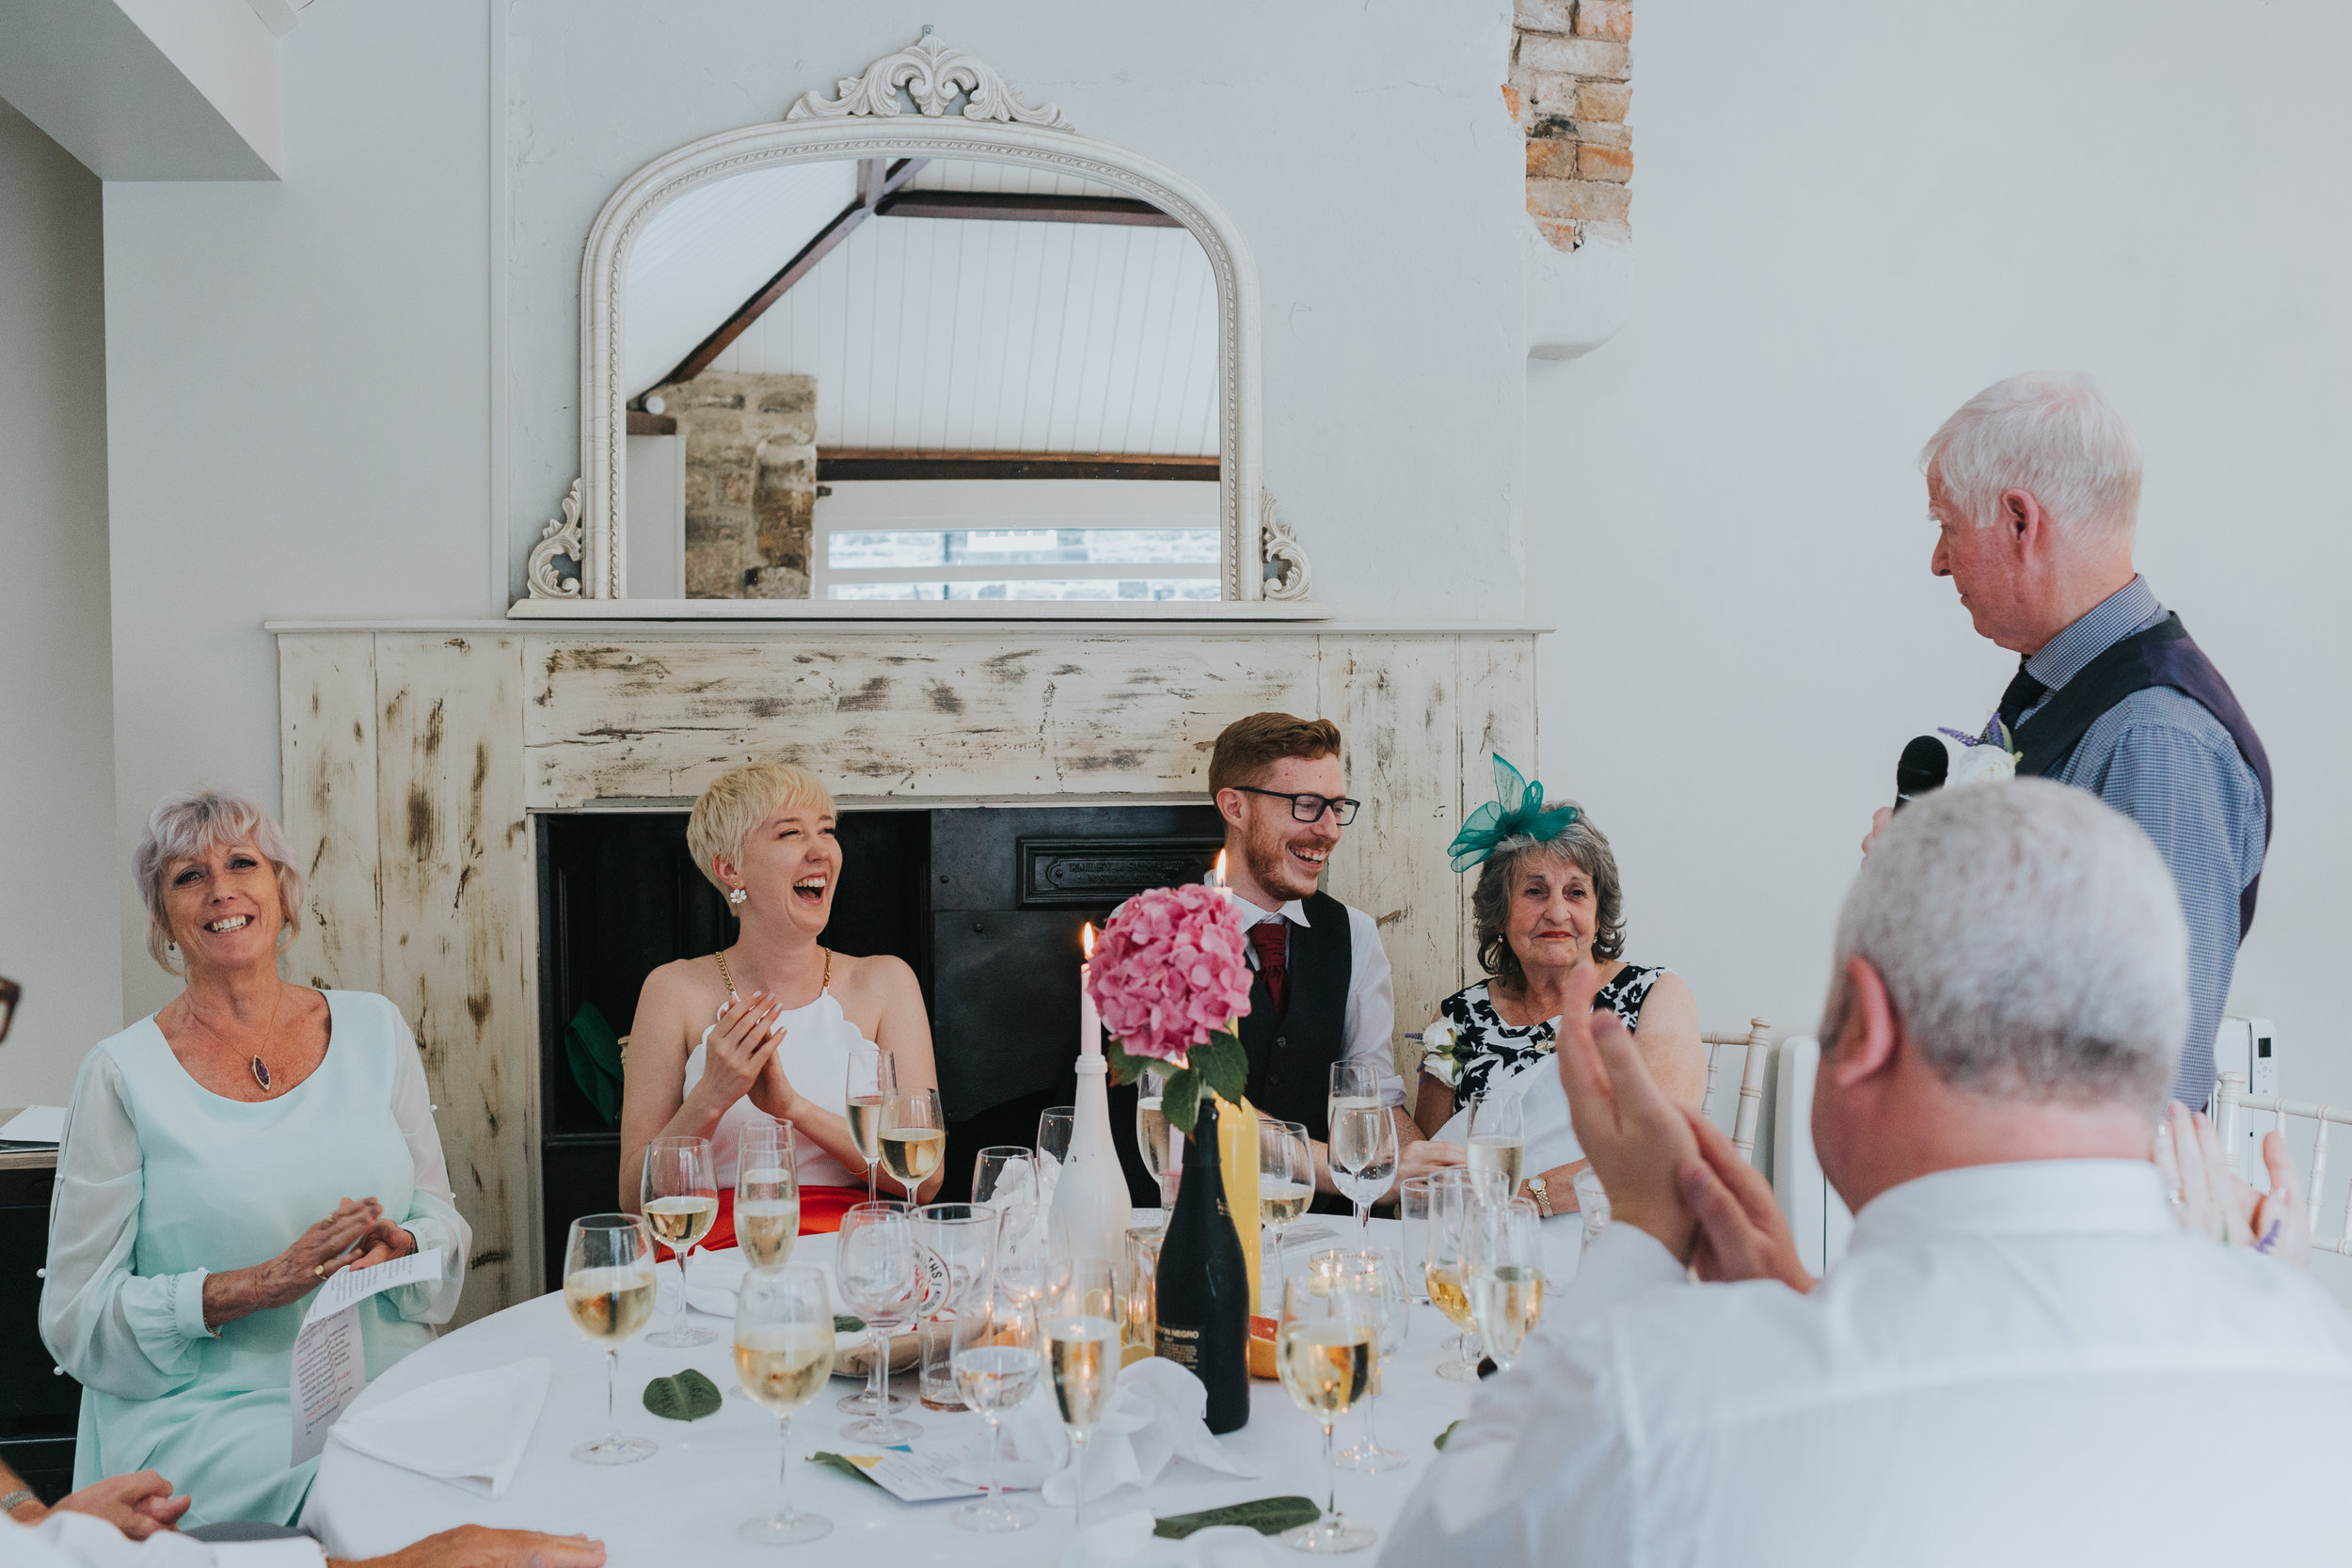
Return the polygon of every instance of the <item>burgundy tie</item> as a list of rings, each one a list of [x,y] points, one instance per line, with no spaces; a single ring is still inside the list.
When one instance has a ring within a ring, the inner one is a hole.
[[[1278,918],[1258,922],[1249,928],[1249,939],[1258,956],[1260,972],[1265,980],[1274,1006],[1276,1018],[1279,1022],[1287,1012],[1288,976],[1286,960],[1289,926],[1285,918]]]

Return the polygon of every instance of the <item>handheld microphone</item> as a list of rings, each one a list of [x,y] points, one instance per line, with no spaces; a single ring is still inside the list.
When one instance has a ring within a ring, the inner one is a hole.
[[[1949,750],[1941,736],[1927,735],[1915,737],[1906,745],[1899,758],[1896,774],[1896,811],[1915,797],[1945,786],[1950,766]]]

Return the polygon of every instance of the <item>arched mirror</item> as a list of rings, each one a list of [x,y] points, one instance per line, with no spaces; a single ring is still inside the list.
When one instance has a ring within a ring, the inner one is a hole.
[[[1158,164],[1079,135],[1054,105],[1028,102],[984,63],[937,41],[926,32],[914,45],[797,103],[784,121],[709,137],[648,165],[613,194],[590,234],[582,273],[582,478],[533,553],[522,614],[1119,616],[1321,613],[1307,599],[1307,562],[1259,487],[1256,286],[1234,226],[1206,195]]]

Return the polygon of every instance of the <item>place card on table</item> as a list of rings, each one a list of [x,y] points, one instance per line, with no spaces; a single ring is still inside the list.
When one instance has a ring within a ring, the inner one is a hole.
[[[872,1454],[842,1454],[820,1452],[811,1455],[812,1461],[862,1477],[905,1502],[922,1502],[983,1496],[987,1488],[952,1478],[940,1466],[911,1452],[897,1449]]]

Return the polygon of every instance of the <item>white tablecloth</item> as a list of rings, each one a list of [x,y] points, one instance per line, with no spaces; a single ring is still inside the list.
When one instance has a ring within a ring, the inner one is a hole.
[[[778,1447],[774,1418],[737,1396],[716,1415],[690,1424],[660,1419],[643,1409],[642,1392],[649,1379],[695,1366],[724,1390],[736,1386],[725,1320],[693,1315],[723,1337],[697,1350],[665,1350],[634,1340],[620,1351],[619,1428],[659,1442],[660,1452],[639,1465],[606,1469],[572,1462],[569,1449],[604,1430],[605,1354],[574,1330],[553,1292],[447,1335],[393,1367],[366,1390],[355,1411],[441,1378],[543,1354],[555,1368],[548,1401],[512,1489],[496,1500],[328,1444],[303,1517],[336,1556],[373,1557],[462,1523],[591,1534],[606,1542],[612,1564],[773,1564],[780,1560],[913,1564],[1054,1563],[1071,1539],[1071,1511],[1040,1506],[1040,1523],[1011,1535],[976,1535],[948,1522],[955,1502],[906,1505],[875,1487],[804,1463],[812,1450],[848,1449],[834,1401],[857,1386],[840,1377],[792,1422],[792,1494],[797,1506],[831,1516],[835,1531],[813,1549],[759,1547],[737,1539],[739,1522],[772,1509]],[[1327,1496],[1318,1427],[1273,1382],[1253,1380],[1250,1421],[1221,1440],[1261,1472],[1257,1480],[1222,1477],[1177,1464],[1148,1493],[1129,1486],[1089,1507],[1090,1520],[1144,1508],[1161,1516],[1279,1495]],[[1339,1472],[1339,1504],[1351,1517],[1384,1530],[1433,1458],[1432,1439],[1468,1409],[1469,1387],[1434,1375],[1441,1340],[1454,1330],[1432,1307],[1416,1308],[1406,1342],[1388,1366],[1378,1413],[1381,1441],[1411,1457],[1409,1467],[1381,1474]],[[911,1411],[926,1436],[918,1447],[987,1437],[977,1415]],[[803,1238],[792,1259],[831,1268],[834,1237]],[[1339,1423],[1340,1447],[1361,1436],[1363,1417],[1350,1414]],[[1395,1222],[1373,1221],[1375,1243],[1397,1245]],[[1343,1242],[1352,1241],[1353,1222],[1330,1220]],[[896,1381],[912,1397],[912,1373]]]

